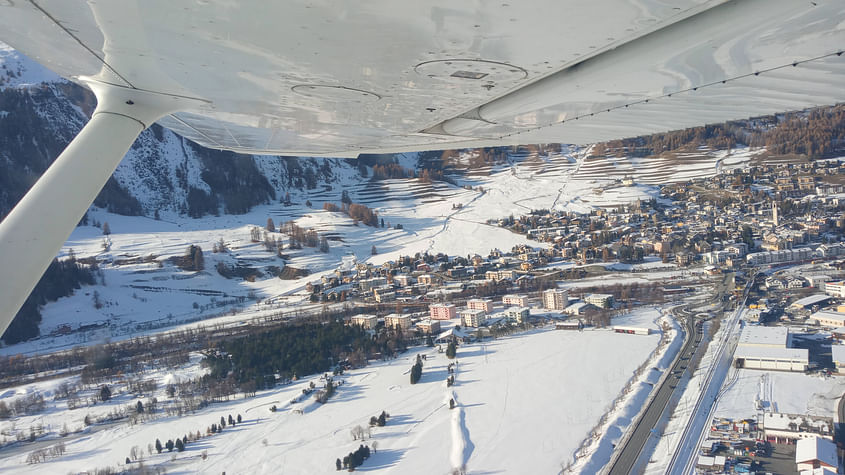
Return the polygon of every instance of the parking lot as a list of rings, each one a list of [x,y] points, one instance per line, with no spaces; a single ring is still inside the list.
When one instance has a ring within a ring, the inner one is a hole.
[[[750,459],[757,462],[761,467],[759,472],[766,473],[771,473],[774,475],[793,475],[798,473],[796,468],[795,459],[795,445],[785,444],[772,444],[772,454],[768,456],[750,457]]]

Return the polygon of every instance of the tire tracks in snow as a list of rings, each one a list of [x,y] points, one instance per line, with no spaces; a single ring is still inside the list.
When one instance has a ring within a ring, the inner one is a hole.
[[[450,219],[451,219],[458,214],[467,210],[467,208],[483,196],[485,195],[485,192],[479,192],[476,196],[465,205],[464,205],[459,209],[457,209],[447,215],[446,216],[440,230],[436,232],[426,239],[430,240],[429,241],[429,245],[425,252],[430,252],[434,247],[436,237],[446,231],[448,227]]]
[[[564,184],[558,191],[557,196],[549,209],[556,209],[571,180],[577,175],[591,150],[593,147],[589,147],[584,150],[575,158],[576,162],[576,166],[566,174]],[[569,198],[568,202],[570,203],[574,200]]]

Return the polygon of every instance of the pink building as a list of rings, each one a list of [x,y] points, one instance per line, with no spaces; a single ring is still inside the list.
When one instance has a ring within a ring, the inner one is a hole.
[[[493,308],[493,301],[490,299],[471,299],[467,301],[467,305],[468,309],[475,310],[481,310],[487,313],[491,313]]]
[[[509,307],[513,306],[522,307],[526,307],[528,303],[528,297],[525,295],[514,295],[512,294],[503,296],[502,302],[504,306]]]
[[[431,304],[430,307],[430,315],[431,319],[438,320],[448,320],[456,318],[456,309],[455,305],[449,304]]]

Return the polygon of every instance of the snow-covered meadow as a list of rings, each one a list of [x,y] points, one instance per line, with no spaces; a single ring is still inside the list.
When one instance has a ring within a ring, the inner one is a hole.
[[[83,417],[105,414],[119,407],[133,408],[138,401],[157,397],[163,407],[169,398],[162,383],[154,393],[139,395],[119,391],[123,386],[116,382],[113,400],[68,411],[64,400],[52,401],[63,379],[17,388],[17,394],[4,394],[4,401],[39,390],[48,401],[45,413],[2,423],[5,432],[11,424],[23,429],[40,422],[53,432],[42,445],[65,442],[66,454],[39,464],[25,463],[32,446],[12,446],[0,451],[0,469],[22,473],[65,473],[123,463],[134,445],[142,449],[145,466],[160,466],[170,473],[222,472],[233,473],[322,473],[334,470],[334,461],[357,448],[360,442],[352,439],[349,431],[358,424],[366,427],[370,417],[386,410],[391,416],[386,427],[375,427],[365,443],[377,446],[377,452],[357,470],[402,473],[445,473],[465,465],[473,474],[502,470],[507,473],[555,473],[572,460],[576,450],[632,377],[634,370],[652,354],[660,337],[616,334],[609,330],[557,331],[547,328],[459,347],[455,386],[446,388],[448,359],[434,347],[412,350],[395,360],[374,363],[362,369],[349,371],[336,379],[344,382],[325,406],[312,401],[310,397],[297,404],[289,403],[312,381],[321,386],[319,377],[313,376],[279,388],[258,393],[256,397],[220,402],[183,417],[164,416],[132,425],[125,423],[84,428]],[[147,444],[200,431],[204,436],[207,426],[230,414],[243,416],[243,423],[188,444],[184,452],[149,454]],[[195,360],[179,371],[153,371],[142,376],[164,382],[200,374]],[[426,356],[420,383],[410,386],[408,372],[418,352]],[[83,432],[62,438],[54,433],[63,426]],[[457,409],[449,410],[448,399],[457,401]],[[269,412],[270,405],[278,405],[278,412]],[[656,315],[645,313],[646,321]]]

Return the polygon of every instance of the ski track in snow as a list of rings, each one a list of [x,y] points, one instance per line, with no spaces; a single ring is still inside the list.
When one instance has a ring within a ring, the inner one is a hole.
[[[451,422],[452,429],[451,432],[452,437],[451,462],[454,470],[458,470],[465,471],[470,458],[475,448],[470,436],[466,421],[466,413],[464,408],[459,400],[455,391],[451,391],[451,397],[456,401],[456,408],[452,409]]]

